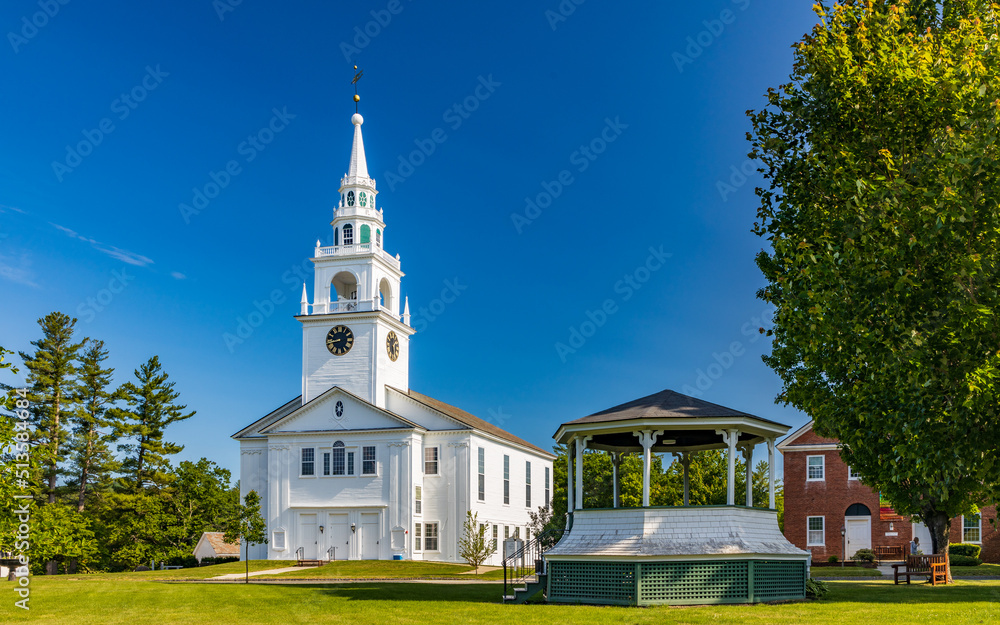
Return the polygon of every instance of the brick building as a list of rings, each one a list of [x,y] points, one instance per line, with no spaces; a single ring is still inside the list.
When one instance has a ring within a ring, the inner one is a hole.
[[[825,561],[831,556],[842,558],[853,555],[858,549],[897,545],[904,546],[904,554],[913,536],[918,537],[924,553],[929,553],[932,545],[929,531],[924,525],[897,514],[888,505],[881,505],[878,494],[863,484],[839,456],[839,441],[815,435],[811,421],[779,443],[777,448],[783,453],[785,511],[784,532],[787,539],[798,547],[812,552],[814,561]],[[1000,532],[994,522],[997,515],[996,507],[983,508],[980,517],[959,517],[952,520],[950,543],[964,542],[982,544],[982,560],[1000,564]]]

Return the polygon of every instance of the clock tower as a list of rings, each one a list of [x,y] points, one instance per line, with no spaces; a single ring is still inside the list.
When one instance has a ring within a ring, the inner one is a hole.
[[[382,209],[377,206],[375,181],[369,177],[362,135],[363,116],[356,113],[351,118],[354,134],[348,171],[341,180],[338,205],[333,212],[333,246],[323,247],[318,240],[312,259],[315,273],[312,304],[304,283],[299,320],[303,325],[302,404],[306,403],[334,386],[340,387],[381,408],[386,407],[386,386],[408,391],[409,338],[415,331],[409,325],[408,301],[400,313],[401,263],[398,255],[393,256],[384,250],[386,229]]]

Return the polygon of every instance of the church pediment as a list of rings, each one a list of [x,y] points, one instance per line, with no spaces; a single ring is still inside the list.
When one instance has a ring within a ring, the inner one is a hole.
[[[377,407],[341,388],[334,387],[267,427],[261,430],[262,434],[328,431],[403,429],[421,428],[416,423]]]

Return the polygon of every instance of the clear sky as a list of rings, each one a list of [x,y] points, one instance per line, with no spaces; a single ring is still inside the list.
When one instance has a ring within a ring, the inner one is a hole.
[[[768,311],[754,293],[764,284],[753,258],[764,242],[752,234],[758,177],[747,162],[747,109],[761,108],[766,88],[782,83],[791,71],[792,46],[816,21],[809,2],[744,0],[692,2],[523,1],[447,3],[416,0],[357,1],[165,0],[138,3],[8,0],[1,5],[0,100],[0,346],[24,351],[40,334],[35,320],[56,309],[77,317],[79,334],[105,340],[119,382],[156,353],[195,417],[168,430],[167,438],[187,446],[180,459],[208,458],[234,470],[240,455],[230,434],[301,393],[301,327],[297,321],[303,269],[317,239],[332,244],[330,221],[350,152],[354,63],[365,71],[360,88],[367,158],[387,224],[385,249],[400,256],[417,334],[411,339],[410,388],[466,409],[546,448],[559,424],[668,387],[798,427],[806,415],[774,404],[780,381],[759,359],[769,346],[755,329],[767,325]]]

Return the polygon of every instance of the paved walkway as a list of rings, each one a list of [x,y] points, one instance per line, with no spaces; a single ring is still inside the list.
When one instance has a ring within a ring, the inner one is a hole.
[[[250,577],[261,575],[277,574],[300,570],[302,570],[319,567],[306,567],[294,566],[292,567],[288,567],[250,572],[249,575]],[[208,581],[216,580],[219,581],[227,581],[240,579],[244,579],[248,575],[245,572],[229,574],[208,578]]]
[[[382,578],[353,578],[345,579],[329,578],[323,579],[315,578],[311,579],[295,578],[268,578],[255,580],[255,584],[303,584],[307,585],[316,584],[328,584],[385,583],[457,584],[463,585],[476,584],[503,584],[503,580],[449,579]],[[229,575],[200,580],[178,580],[187,583],[238,583],[244,580],[242,576],[234,578]],[[273,570],[260,573],[273,573]]]

